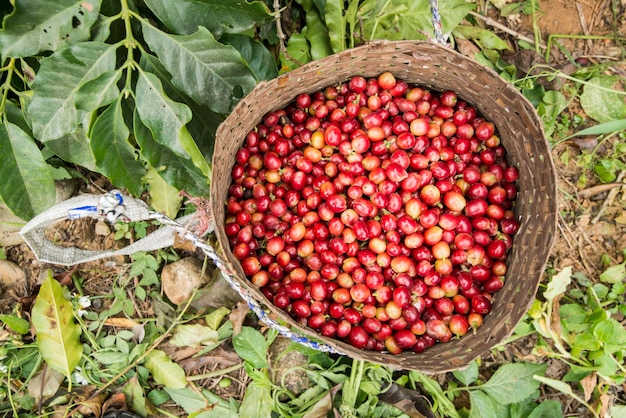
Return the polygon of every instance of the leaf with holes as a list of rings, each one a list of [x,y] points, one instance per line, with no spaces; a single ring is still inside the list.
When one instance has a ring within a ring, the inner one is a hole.
[[[48,140],[56,139],[76,131],[84,113],[76,109],[76,95],[82,85],[106,72],[113,70],[115,66],[116,53],[116,46],[95,42],[83,42],[65,48],[42,60],[40,69],[33,84],[33,97],[28,109],[29,117],[32,122],[32,127],[35,137],[44,142]]]
[[[237,50],[231,46],[222,44],[216,40],[208,30],[201,27],[195,34],[184,36],[167,34],[142,20],[142,28],[145,39],[150,48],[155,52],[172,76],[172,83],[178,88],[198,103],[206,106],[217,113],[228,113],[240,98],[252,90],[257,82],[250,71],[244,63],[241,56]]]
[[[48,365],[55,370],[61,373],[69,379],[73,371],[80,361],[82,354],[82,346],[80,342],[81,328],[74,320],[71,302],[65,299],[63,295],[63,289],[57,281],[50,274],[42,283],[32,310],[32,323],[36,333],[37,345],[42,356]]]
[[[54,205],[56,192],[52,173],[36,143],[26,132],[16,125],[5,120],[0,126],[0,179],[0,195],[2,199],[15,215],[23,219],[28,220],[38,213]]]
[[[0,47],[3,57],[25,57],[35,55],[43,51],[54,51],[64,46],[88,39],[90,35],[90,29],[99,16],[101,0],[21,0],[15,3],[15,11],[4,20],[3,29],[0,33]]]

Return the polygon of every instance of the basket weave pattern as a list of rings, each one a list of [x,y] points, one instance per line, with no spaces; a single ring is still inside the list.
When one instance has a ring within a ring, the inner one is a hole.
[[[308,64],[268,82],[262,82],[240,102],[218,129],[214,154],[211,194],[217,234],[223,258],[237,273],[236,281],[260,303],[265,305],[269,313],[309,338],[324,342],[353,357],[401,369],[410,369],[431,373],[448,371],[464,367],[473,359],[489,350],[509,336],[534,299],[555,236],[556,220],[556,187],[554,167],[538,116],[530,103],[511,85],[490,70],[450,49],[427,42],[403,41],[377,41]],[[224,228],[224,205],[231,180],[230,173],[235,161],[235,154],[249,131],[253,129],[267,112],[285,107],[301,92],[311,93],[358,75],[370,78],[389,70],[408,83],[426,87],[435,91],[452,90],[478,110],[486,119],[494,122],[509,160],[520,172],[515,212],[521,226],[514,238],[513,247],[507,259],[508,270],[504,288],[494,295],[493,311],[485,317],[484,324],[475,335],[467,335],[459,340],[436,344],[421,354],[407,352],[397,355],[360,350],[340,341],[323,337],[316,332],[299,325],[284,312],[274,306],[246,278],[237,260],[230,251]]]

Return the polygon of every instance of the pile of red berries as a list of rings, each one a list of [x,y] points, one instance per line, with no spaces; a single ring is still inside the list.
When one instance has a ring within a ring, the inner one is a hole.
[[[483,316],[491,311],[493,294],[502,289],[507,268],[505,260],[519,225],[512,210],[517,193],[518,170],[509,163],[494,126],[452,91],[436,92],[406,83],[387,71],[376,78],[353,77],[346,82],[311,94],[300,94],[286,108],[267,113],[237,152],[226,204],[225,230],[232,250],[250,281],[277,307],[289,313],[295,320],[327,337],[347,341],[355,348],[400,353],[407,350],[421,352],[437,342],[446,342],[482,325]]]

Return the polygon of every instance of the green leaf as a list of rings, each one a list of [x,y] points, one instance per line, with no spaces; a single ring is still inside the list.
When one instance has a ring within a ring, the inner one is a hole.
[[[612,405],[611,407],[609,416],[613,417],[614,418],[626,418],[626,405]]]
[[[584,86],[583,91],[580,97],[580,104],[587,115],[599,122],[607,122],[626,118],[626,96],[623,89],[623,78],[615,76],[598,76],[593,78]]]
[[[537,381],[533,379],[533,375],[539,374],[543,374],[547,368],[547,364],[515,363],[510,364],[505,364],[498,369],[487,382],[480,386],[480,389],[503,404],[509,404],[519,402],[531,396],[539,385]]]
[[[108,71],[93,79],[81,85],[76,93],[75,102],[77,109],[85,111],[92,111],[109,104],[116,100],[120,94],[117,84],[122,74],[122,69],[112,71]]]
[[[79,128],[75,133],[68,134],[56,139],[46,141],[44,146],[50,150],[61,159],[69,163],[73,163],[81,166],[91,171],[97,171],[96,162],[95,157],[91,148],[90,141],[87,137],[83,129]]]
[[[106,108],[96,121],[90,134],[91,138],[91,146],[101,173],[110,178],[114,185],[121,188],[127,188],[132,195],[139,196],[143,190],[141,179],[146,172],[142,163],[138,161],[135,149],[128,141],[130,132],[123,119],[121,96],[117,101]]]
[[[544,400],[535,408],[532,411],[526,418],[559,418],[563,417],[562,407],[560,402],[556,400]]]
[[[190,158],[184,158],[177,154],[171,151],[171,149],[156,142],[150,131],[142,122],[138,116],[138,112],[135,112],[133,125],[135,139],[141,149],[141,154],[157,172],[160,177],[168,184],[179,190],[185,190],[189,193],[196,196],[205,196],[209,194],[208,179],[193,163]]]
[[[210,328],[216,330],[220,327],[220,325],[225,317],[231,312],[229,308],[225,307],[219,307],[205,317],[205,321]]]
[[[569,265],[568,267],[566,267],[560,272],[553,276],[551,280],[548,284],[547,288],[543,295],[548,301],[552,301],[558,296],[562,294],[566,291],[567,287],[571,282],[572,269]]]
[[[253,328],[244,326],[239,334],[233,337],[233,345],[238,355],[244,360],[248,362],[255,368],[268,368],[267,356],[268,344],[267,342],[261,333]]]
[[[32,324],[36,332],[37,344],[41,354],[48,365],[55,370],[61,373],[69,379],[74,369],[80,361],[82,353],[82,346],[80,342],[81,328],[74,321],[71,302],[65,299],[63,295],[63,288],[50,274],[42,283],[32,310]]]
[[[14,214],[23,219],[28,220],[38,213],[54,205],[56,193],[53,176],[49,166],[45,161],[36,143],[29,135],[16,125],[5,120],[0,126],[0,179],[0,195],[5,203]]]
[[[179,325],[175,328],[172,336],[169,341],[170,344],[181,347],[184,346],[197,346],[201,344],[208,345],[217,343],[218,339],[217,331],[205,326],[198,324],[192,324],[188,325]]]
[[[163,385],[167,388],[176,389],[184,388],[187,384],[185,373],[183,369],[169,358],[166,353],[160,350],[152,350],[146,357],[145,366],[151,373],[156,382]]]
[[[246,30],[263,24],[273,19],[268,7],[261,1],[205,0],[201,1],[179,0],[145,0],[146,4],[159,19],[166,25],[168,29],[175,33],[186,35],[196,32],[199,26],[204,26],[219,38],[223,32],[228,33],[240,33]]]
[[[4,314],[0,314],[0,320],[9,328],[13,331],[23,335],[28,333],[30,330],[30,325],[29,321],[14,315]]]
[[[287,52],[291,60],[281,54],[280,58],[282,66],[291,70],[303,64],[305,64],[311,61],[310,46],[306,38],[307,27],[304,27],[300,33],[293,33],[287,43]]]
[[[240,416],[245,417],[271,418],[272,414],[273,404],[274,404],[269,385],[253,381],[247,387],[240,409]]]
[[[190,135],[185,125],[191,118],[191,112],[188,106],[172,101],[164,92],[160,80],[153,74],[140,70],[136,90],[136,109],[141,120],[151,131],[153,139],[158,143],[168,148],[173,152],[186,159],[191,159],[194,165],[200,169],[204,175],[209,176],[210,169],[208,164]]]
[[[472,390],[469,394],[471,406],[469,418],[499,418],[498,413],[498,405],[494,399],[483,392],[479,390]]]
[[[175,218],[181,206],[182,198],[177,189],[166,182],[153,167],[149,167],[144,178],[148,186],[150,193],[150,198],[151,206],[157,211],[163,213],[172,219]]]
[[[329,42],[334,53],[346,50],[346,20],[344,16],[344,2],[340,0],[326,0],[324,20],[328,29]],[[349,4],[356,3],[356,2],[353,1]]]
[[[245,35],[231,34],[225,34],[220,38],[220,42],[230,45],[237,50],[245,61],[248,67],[252,72],[256,80],[270,80],[277,77],[278,72],[274,58],[270,51],[262,44]]]
[[[509,410],[510,418],[527,418],[531,411],[537,407],[537,405],[535,401],[529,398],[523,401],[509,405]]]
[[[322,19],[318,10],[314,6],[311,0],[298,0],[298,2],[303,8],[305,12],[306,24],[307,30],[305,35],[310,45],[310,53],[313,60],[317,60],[332,54],[333,50],[330,43],[329,34],[328,30]]]
[[[491,31],[473,26],[467,26],[459,25],[453,30],[453,35],[465,39],[472,40],[483,49],[488,49],[503,50],[510,49],[509,45]]]
[[[34,134],[39,140],[44,141],[60,138],[64,135],[75,132],[82,117],[75,104],[76,96],[82,85],[106,72],[114,69],[116,56],[116,46],[95,42],[83,42],[65,48],[42,60],[40,69],[33,84],[33,98],[28,108]]]
[[[164,389],[175,403],[184,409],[186,413],[190,414],[209,407],[209,401],[199,393],[186,387],[181,389],[166,388]]]
[[[462,383],[466,386],[468,386],[472,383],[477,380],[478,376],[478,365],[476,361],[472,361],[466,368],[459,370],[453,372],[454,377],[458,379]]]
[[[191,110],[193,115],[192,119],[187,125],[187,129],[194,139],[197,145],[204,155],[207,161],[211,160],[217,128],[223,122],[224,117],[212,111],[207,106],[201,106],[177,89],[171,83],[171,76],[157,57],[145,53],[142,57],[141,64],[146,70],[158,76],[163,84],[163,88],[167,95],[174,100],[186,104]]]
[[[363,35],[366,40],[381,39],[397,40],[404,39],[423,39],[421,32],[425,32],[434,37],[430,8],[428,0],[391,0],[384,2],[376,0],[365,0],[359,10],[359,17],[363,22]],[[450,0],[439,4],[439,9],[442,20],[443,33],[450,33],[475,6],[464,0]]]
[[[626,329],[617,321],[613,318],[607,318],[597,323],[593,328],[593,335],[600,341],[606,344],[610,344],[618,346],[621,345],[626,345]]]
[[[622,263],[610,267],[600,274],[599,278],[602,282],[614,284],[623,281],[626,277],[626,263]]]
[[[621,119],[619,120],[612,120],[607,122],[601,123],[596,125],[579,131],[572,135],[573,136],[597,135],[601,135],[619,131],[626,129],[626,119]]]
[[[54,51],[70,44],[89,39],[91,27],[98,17],[100,8],[101,0],[21,0],[15,3],[15,11],[4,20],[3,25],[4,29],[0,33],[0,48],[3,57],[25,57],[35,55],[42,51]]]
[[[212,110],[219,113],[228,113],[237,101],[254,88],[256,81],[244,63],[241,56],[235,48],[217,42],[211,33],[201,26],[194,35],[183,36],[166,34],[142,20],[142,26],[144,37],[149,46],[159,57],[172,76],[172,84],[178,88],[198,103],[207,106]]]

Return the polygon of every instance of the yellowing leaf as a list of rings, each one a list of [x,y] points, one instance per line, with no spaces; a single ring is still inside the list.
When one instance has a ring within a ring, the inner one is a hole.
[[[82,354],[82,346],[79,341],[81,332],[80,327],[74,321],[71,303],[64,298],[62,288],[58,282],[49,275],[42,284],[34,306],[32,310],[32,323],[36,331],[37,344],[44,359],[51,368],[70,378],[72,372],[79,362]]]
[[[151,167],[149,167],[144,178],[149,187],[151,199],[151,204],[156,211],[164,213],[171,218],[175,218],[181,205],[182,199],[176,188],[169,184],[162,178],[157,170]]]
[[[161,384],[167,388],[176,389],[184,388],[187,384],[185,373],[181,366],[171,360],[166,353],[160,350],[152,350],[146,357],[145,367],[150,371],[154,379],[157,383]]]

